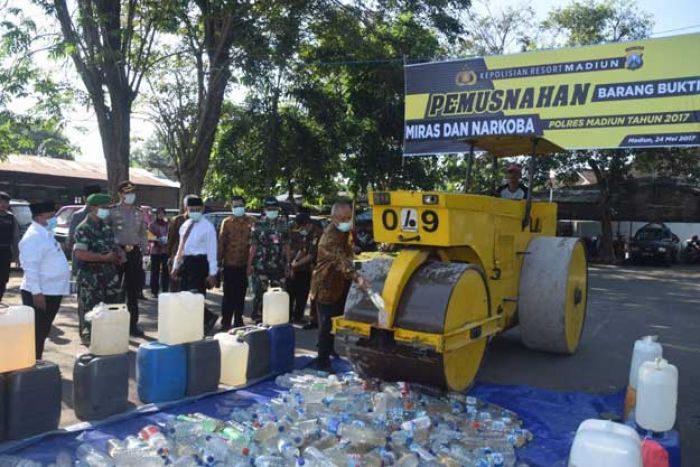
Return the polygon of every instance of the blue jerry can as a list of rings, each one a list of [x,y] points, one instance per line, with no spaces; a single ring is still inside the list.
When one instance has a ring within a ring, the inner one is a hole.
[[[680,434],[676,429],[661,433],[652,433],[638,426],[634,420],[627,420],[625,424],[635,429],[639,434],[641,438],[648,438],[657,442],[663,447],[665,448],[669,456],[669,467],[681,467],[681,453]]]
[[[185,346],[181,344],[172,346],[156,342],[140,344],[137,355],[136,375],[139,398],[145,403],[154,403],[177,400],[182,398],[186,395],[187,373],[187,363]]]
[[[270,370],[274,373],[284,373],[292,370],[294,366],[295,338],[295,332],[292,324],[283,324],[269,327],[270,339]]]

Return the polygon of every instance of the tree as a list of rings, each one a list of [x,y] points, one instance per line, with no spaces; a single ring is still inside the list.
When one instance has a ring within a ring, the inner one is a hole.
[[[33,60],[35,53],[43,50],[37,43],[37,38],[43,35],[32,18],[21,9],[8,7],[6,2],[0,1],[0,17],[4,18],[0,25],[0,103],[0,157],[13,153],[72,159],[75,148],[63,133],[64,127],[63,113],[70,103],[72,95],[65,86],[55,81],[38,67]]]
[[[517,51],[524,51],[533,47],[537,40],[537,29],[534,23],[535,13],[533,8],[525,3],[515,6],[506,6],[498,11],[493,11],[488,2],[481,0],[480,5],[486,11],[482,15],[472,6],[467,11],[465,19],[466,23],[465,34],[460,39],[460,43],[457,52],[480,56],[491,55],[498,55],[513,51],[517,46]]]
[[[150,93],[147,100],[158,129],[158,134],[173,160],[183,193],[200,193],[209,167],[210,159],[227,86],[236,79],[232,78],[232,67],[242,55],[242,51],[257,33],[256,15],[260,7],[259,2],[224,0],[195,0],[182,2],[173,19],[177,22],[178,44],[158,65],[153,76],[149,81]]]
[[[71,58],[86,89],[96,115],[106,162],[109,189],[116,193],[118,184],[129,177],[130,141],[130,121],[132,105],[138,94],[144,75],[153,61],[153,45],[162,20],[167,17],[173,0],[76,0],[77,9],[74,15],[65,0],[33,0],[58,20],[63,40],[58,46],[59,50]]]
[[[153,172],[172,179],[177,179],[176,170],[174,166],[173,161],[167,149],[162,143],[160,138],[156,135],[152,135],[145,140],[142,144],[133,150],[132,155],[132,166],[141,167]]]
[[[648,13],[641,11],[633,0],[607,0],[600,2],[593,0],[575,1],[565,7],[555,9],[550,12],[547,19],[543,23],[543,28],[553,33],[555,40],[563,41],[563,45],[573,47],[646,38],[652,33],[653,23],[652,16]]]
[[[581,2],[575,1],[566,7],[554,9],[543,23],[543,27],[568,46],[579,46],[647,37],[653,25],[650,16],[634,7],[634,3],[628,0],[613,0],[597,3],[592,0]],[[599,201],[601,225],[601,236],[599,250],[600,260],[607,261],[614,261],[612,225],[613,216],[611,201],[616,188],[627,175],[634,152],[627,150],[602,150],[600,151],[578,151],[558,156],[561,179],[573,179],[580,170],[587,166],[594,173],[599,191]]]
[[[73,160],[76,149],[63,133],[62,125],[54,119],[14,114],[8,111],[0,111],[0,154],[9,154],[13,153]]]
[[[355,193],[365,193],[367,189],[430,189],[440,183],[437,158],[403,158],[402,151],[404,82],[403,77],[403,60],[426,60],[442,56],[447,49],[442,44],[454,43],[463,29],[458,20],[460,12],[470,2],[442,1],[422,2],[383,1],[373,3],[374,9],[356,3],[327,9],[316,17],[309,27],[315,40],[304,48],[302,56],[306,64],[303,70],[303,85],[293,92],[336,145],[342,164],[342,175],[348,179],[348,188]]]

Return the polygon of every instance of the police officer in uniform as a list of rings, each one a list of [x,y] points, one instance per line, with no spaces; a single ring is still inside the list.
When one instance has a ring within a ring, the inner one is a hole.
[[[10,211],[10,203],[11,197],[6,192],[0,192],[0,302],[6,290],[6,285],[9,280],[11,262],[17,260],[18,254],[18,243],[20,239],[19,232],[19,225],[14,216]]]
[[[264,203],[264,217],[256,222],[251,233],[251,244],[248,262],[248,274],[251,278],[251,283],[254,295],[253,321],[260,321],[262,313],[262,298],[264,293],[270,285],[284,285],[291,261],[289,226],[284,220],[280,219],[280,205],[275,197],[267,197]]]
[[[136,186],[128,180],[119,184],[119,192],[120,202],[113,206],[110,212],[109,222],[114,234],[115,242],[126,252],[126,262],[121,265],[120,273],[123,291],[131,318],[130,325],[130,334],[139,337],[144,335],[137,325],[139,316],[138,301],[143,289],[143,269],[142,256],[148,249],[147,228],[144,213],[136,203]]]
[[[90,331],[89,324],[84,319],[84,314],[100,302],[107,303],[118,303],[122,301],[122,293],[119,278],[118,268],[126,259],[126,253],[119,248],[115,242],[112,229],[107,221],[110,215],[111,197],[106,194],[93,194],[88,197],[87,202],[89,209],[88,214],[85,219],[76,229],[74,241],[74,257],[79,260],[77,275],[78,291],[79,332],[83,343],[89,343]]]

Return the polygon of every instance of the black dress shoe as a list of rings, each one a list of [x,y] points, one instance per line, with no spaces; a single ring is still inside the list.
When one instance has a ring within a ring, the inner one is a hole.
[[[134,337],[144,337],[145,335],[145,334],[140,328],[136,327],[130,330],[130,335]]]
[[[307,323],[301,328],[304,330],[308,330],[317,329],[318,327],[319,326],[315,323]]]
[[[339,354],[334,350],[333,349],[330,353],[330,355],[332,358],[337,359],[341,358]]]

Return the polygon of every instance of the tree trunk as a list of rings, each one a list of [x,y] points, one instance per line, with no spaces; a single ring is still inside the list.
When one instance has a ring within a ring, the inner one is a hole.
[[[111,112],[96,112],[98,117],[98,123],[106,165],[108,182],[108,191],[115,197],[118,190],[118,186],[122,181],[129,180],[130,128],[130,112],[127,105],[115,105]]]
[[[601,261],[606,262],[615,262],[615,257],[613,243],[612,220],[612,212],[610,204],[611,196],[608,181],[597,163],[594,159],[589,159],[589,164],[595,175],[600,194],[601,234],[598,251],[598,256]]]
[[[202,187],[203,189],[204,178],[206,174],[206,169],[193,163],[189,167],[182,170],[180,176],[180,192],[181,198],[190,194],[201,195]]]

